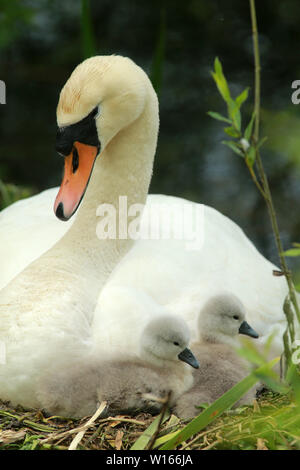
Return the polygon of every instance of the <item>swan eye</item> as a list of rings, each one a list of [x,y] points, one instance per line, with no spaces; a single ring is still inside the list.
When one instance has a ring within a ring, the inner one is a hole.
[[[173,344],[177,346],[179,346],[179,343],[175,341]]]
[[[235,320],[239,320],[239,316],[238,315],[234,315],[233,317]]]

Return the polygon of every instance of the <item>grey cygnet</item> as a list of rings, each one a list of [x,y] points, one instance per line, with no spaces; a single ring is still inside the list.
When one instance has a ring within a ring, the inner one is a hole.
[[[170,404],[173,404],[178,396],[191,387],[193,378],[191,366],[195,368],[199,366],[198,362],[187,347],[190,339],[190,332],[184,320],[174,315],[166,314],[152,320],[147,324],[140,338],[140,357],[116,357],[107,359],[91,357],[71,363],[66,361],[57,366],[54,371],[43,378],[38,384],[37,393],[41,408],[45,409],[48,414],[72,417],[82,417],[94,413],[99,403],[106,400],[107,404],[106,415],[113,415],[118,413],[135,414],[141,411],[149,412],[154,414],[160,412],[161,402],[154,400],[153,396],[160,399],[171,392]]]
[[[198,415],[201,411],[198,406],[202,403],[211,403],[244,378],[249,373],[245,363],[234,350],[238,334],[244,334],[258,339],[258,335],[245,320],[245,308],[238,298],[231,294],[223,294],[211,298],[204,306],[199,315],[198,321],[199,333],[199,341],[191,345],[193,351],[200,364],[199,370],[194,371],[194,383],[192,388],[179,397],[174,408],[174,413],[185,420]],[[251,402],[255,396],[255,388],[252,388],[235,406]]]

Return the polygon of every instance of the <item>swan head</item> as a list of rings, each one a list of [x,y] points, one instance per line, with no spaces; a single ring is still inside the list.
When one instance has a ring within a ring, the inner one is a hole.
[[[198,325],[200,333],[200,338],[212,342],[230,342],[230,338],[234,338],[239,334],[244,334],[258,339],[258,335],[255,331],[246,321],[246,315],[245,308],[241,301],[234,295],[225,293],[225,294],[216,295],[208,300],[200,312],[198,319]]]
[[[57,108],[57,119],[58,127],[56,143],[56,149],[65,159],[64,175],[62,183],[54,205],[54,213],[62,220],[68,220],[75,212],[79,205],[87,187],[96,159],[101,158],[101,153],[117,133],[137,119],[143,111],[147,92],[151,88],[154,96],[156,97],[149,80],[144,71],[128,58],[119,56],[96,56],[85,60],[75,68],[61,91]]]
[[[190,332],[188,327],[184,320],[176,316],[167,314],[158,317],[150,321],[146,326],[141,336],[140,348],[141,356],[151,363],[161,364],[165,361],[178,361],[178,359],[190,365],[195,368],[199,367],[198,361],[188,347],[190,339]]]

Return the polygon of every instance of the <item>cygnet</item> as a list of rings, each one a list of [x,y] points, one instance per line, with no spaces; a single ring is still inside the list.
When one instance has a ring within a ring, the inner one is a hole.
[[[200,312],[198,319],[199,341],[192,344],[193,351],[200,364],[198,370],[194,372],[194,385],[178,399],[174,408],[174,413],[185,420],[200,414],[199,404],[204,403],[211,403],[244,378],[249,373],[245,363],[237,354],[233,347],[238,345],[237,339],[239,334],[244,334],[258,339],[258,335],[245,320],[245,307],[235,295],[225,293],[210,298]],[[255,396],[255,388],[252,388],[235,406],[251,402]]]
[[[41,406],[48,414],[72,417],[81,417],[93,414],[100,402],[107,401],[106,414],[111,415],[119,413],[133,414],[143,411],[155,414],[160,411],[162,398],[170,392],[170,405],[174,404],[177,397],[192,386],[193,378],[191,366],[195,368],[199,367],[198,362],[188,347],[190,332],[184,320],[174,315],[166,314],[149,321],[140,338],[140,356],[102,358],[93,356],[83,359],[79,362],[64,360],[39,381],[37,388],[37,396]]]

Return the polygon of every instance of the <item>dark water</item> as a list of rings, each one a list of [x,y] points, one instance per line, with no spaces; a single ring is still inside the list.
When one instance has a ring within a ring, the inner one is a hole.
[[[129,56],[154,77],[159,93],[161,126],[151,192],[177,195],[213,206],[237,222],[267,257],[277,262],[276,251],[265,206],[250,178],[243,160],[220,143],[224,138],[222,124],[213,120],[206,114],[208,110],[226,112],[210,74],[215,56],[221,59],[233,96],[250,86],[249,104],[244,105],[244,121],[249,120],[253,98],[253,60],[250,18],[248,2],[239,0],[215,1],[188,0],[184,2],[123,0],[115,1],[91,1],[91,20],[89,25],[96,54],[120,54]],[[37,191],[59,184],[63,161],[55,154],[54,146],[56,126],[55,110],[60,90],[72,70],[94,46],[82,38],[81,1],[11,0],[1,3],[0,24],[0,78],[7,83],[7,105],[0,105],[0,177],[3,181],[32,186]],[[293,241],[300,241],[300,215],[299,210],[300,188],[300,107],[291,103],[291,83],[300,77],[299,47],[300,43],[300,2],[296,0],[281,2],[265,0],[257,2],[257,10],[262,68],[262,134],[269,137],[262,152],[277,210],[282,238],[287,249]]]

